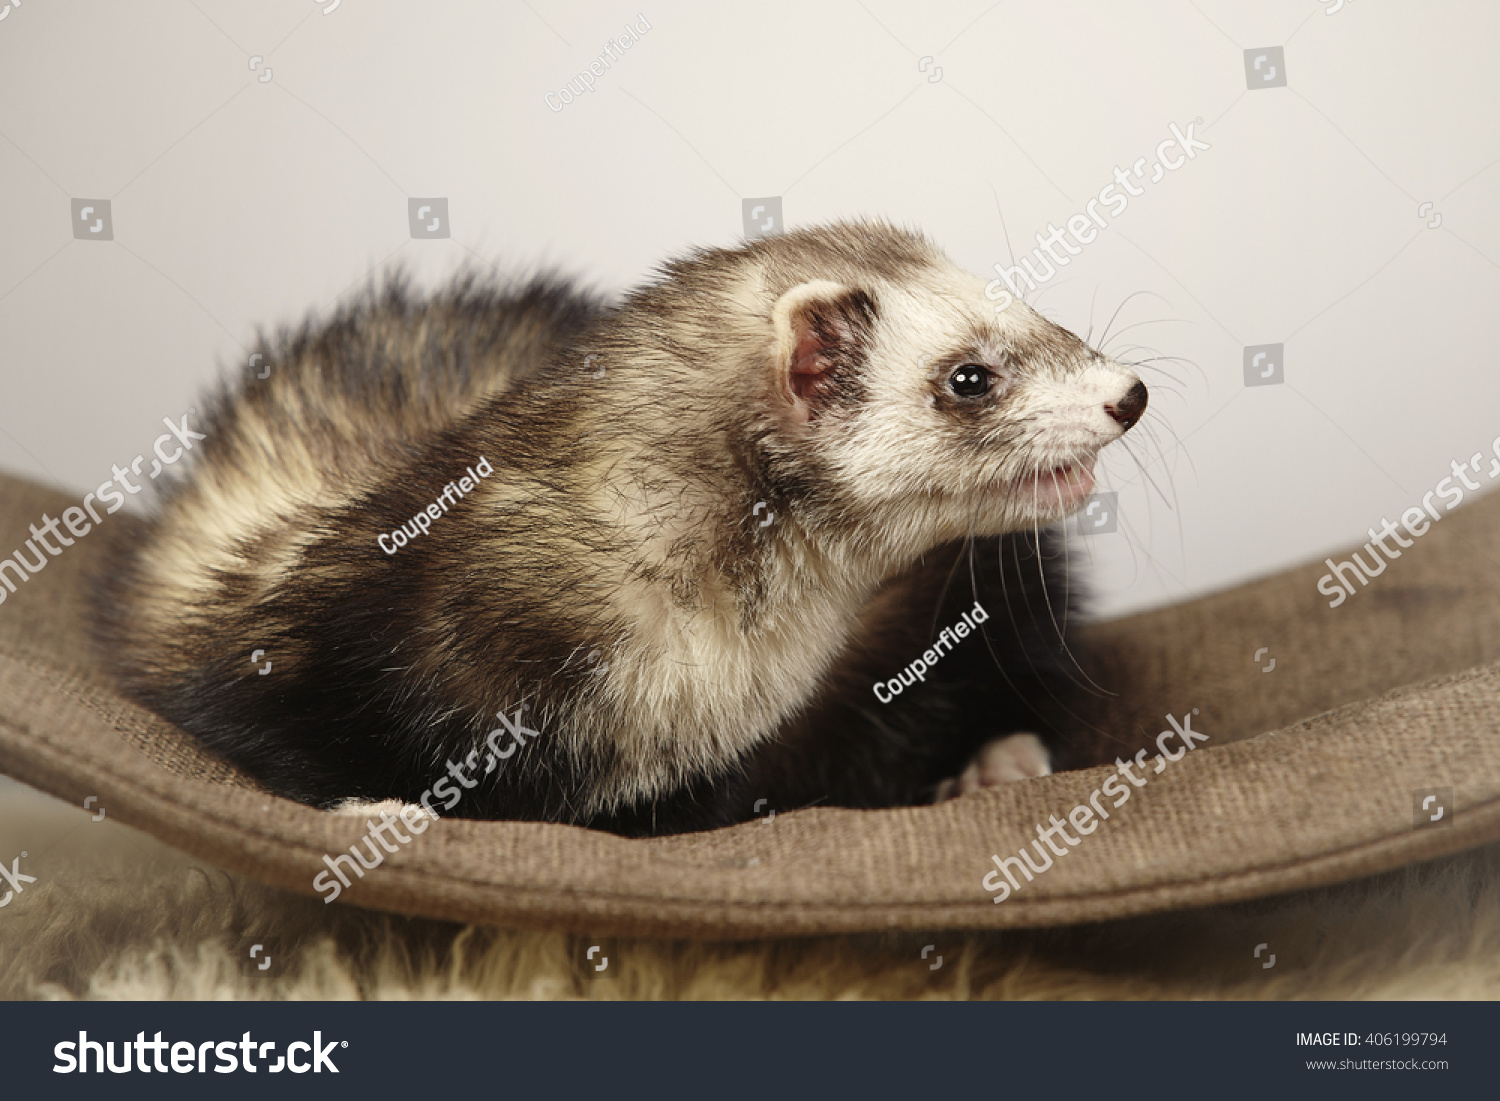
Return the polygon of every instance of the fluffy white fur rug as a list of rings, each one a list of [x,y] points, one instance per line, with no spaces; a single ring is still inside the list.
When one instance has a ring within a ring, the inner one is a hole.
[[[0,911],[0,998],[203,999],[830,999],[993,998],[1008,999],[1494,999],[1500,993],[1500,845],[1354,884],[1257,902],[1073,928],[1000,934],[829,937],[716,944],[587,938],[404,918],[338,906],[256,884],[197,862],[133,831],[15,785],[0,782],[0,860],[28,851],[20,869],[38,879]]]

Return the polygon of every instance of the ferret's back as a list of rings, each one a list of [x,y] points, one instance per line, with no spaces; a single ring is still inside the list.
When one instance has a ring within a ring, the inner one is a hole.
[[[257,344],[255,365],[226,382],[189,422],[204,438],[193,446],[188,478],[171,486],[146,528],[112,553],[112,567],[99,581],[96,597],[98,636],[122,680],[160,707],[164,685],[190,678],[223,633],[230,618],[254,619],[256,608],[301,566],[303,548],[318,538],[328,516],[357,502],[450,425],[537,369],[550,349],[574,343],[603,307],[557,278],[543,277],[509,289],[471,275],[458,278],[433,294],[419,294],[397,275],[324,320],[314,318]]]

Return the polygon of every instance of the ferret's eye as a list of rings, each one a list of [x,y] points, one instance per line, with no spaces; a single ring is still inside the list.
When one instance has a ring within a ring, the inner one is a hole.
[[[989,391],[992,376],[983,368],[975,365],[963,365],[954,370],[949,380],[949,387],[956,396],[968,398],[980,397]]]

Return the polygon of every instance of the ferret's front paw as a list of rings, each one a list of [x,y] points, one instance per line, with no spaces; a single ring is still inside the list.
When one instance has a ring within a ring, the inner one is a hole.
[[[398,817],[409,807],[424,815],[428,815],[426,809],[417,804],[405,804],[400,799],[374,800],[367,800],[355,798],[350,798],[342,801],[330,809],[329,813],[341,816],[360,817],[378,817],[383,812],[388,812],[394,817]]]
[[[1022,732],[994,739],[984,744],[963,772],[957,777],[944,780],[938,785],[933,802],[937,803],[987,787],[1013,781],[1051,775],[1050,755],[1040,739],[1034,733]]]

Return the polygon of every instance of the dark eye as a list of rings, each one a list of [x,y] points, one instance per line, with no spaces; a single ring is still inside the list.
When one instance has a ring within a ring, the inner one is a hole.
[[[990,387],[991,376],[983,367],[972,365],[963,365],[954,370],[949,380],[949,387],[956,396],[968,398],[978,397],[987,393]]]

